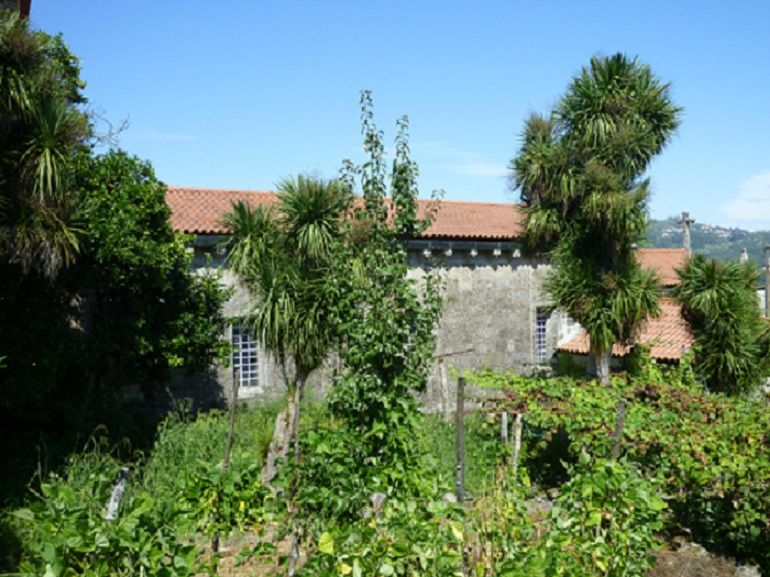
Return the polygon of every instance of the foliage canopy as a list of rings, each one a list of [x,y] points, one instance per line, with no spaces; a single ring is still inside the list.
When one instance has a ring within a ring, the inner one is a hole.
[[[736,261],[719,262],[697,254],[687,261],[679,274],[681,282],[674,290],[674,294],[682,304],[683,315],[690,325],[696,340],[695,367],[709,389],[734,393],[741,393],[754,390],[770,372],[770,335],[768,331],[768,323],[761,318],[756,289],[759,273],[753,263],[740,263]]]
[[[63,265],[72,264],[78,246],[77,229],[71,220],[75,202],[68,181],[68,164],[74,152],[83,147],[91,131],[87,116],[77,105],[83,102],[78,62],[59,37],[50,37],[46,33],[30,31],[27,20],[19,17],[17,12],[0,7],[0,131],[0,262],[19,263],[26,272],[35,268],[51,278]]]
[[[597,357],[604,356],[614,343],[631,341],[644,318],[658,313],[657,285],[651,273],[641,270],[634,257],[634,245],[644,239],[649,182],[643,176],[650,162],[663,148],[677,126],[680,110],[670,99],[667,85],[660,83],[648,66],[619,54],[608,57],[595,57],[571,82],[567,91],[547,117],[535,114],[527,120],[519,155],[512,161],[513,181],[527,207],[526,234],[528,243],[537,250],[548,251],[555,268],[545,285],[556,305],[564,309],[588,331],[592,353]]]

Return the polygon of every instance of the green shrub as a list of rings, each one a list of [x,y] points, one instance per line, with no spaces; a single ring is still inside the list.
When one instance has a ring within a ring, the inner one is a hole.
[[[179,523],[180,528],[189,533],[196,531],[208,536],[216,534],[227,534],[234,530],[242,531],[260,526],[263,520],[263,505],[268,493],[261,483],[260,476],[262,458],[272,435],[273,420],[278,409],[273,404],[240,408],[236,413],[235,437],[228,470],[224,471],[223,462],[229,416],[224,412],[214,411],[198,414],[194,419],[184,413],[172,415],[161,424],[156,442],[145,468],[143,486],[157,498],[176,501],[182,513]]]
[[[546,556],[547,574],[561,573],[567,576],[641,577],[654,564],[653,549],[659,545],[655,534],[663,528],[662,513],[666,507],[656,483],[646,480],[635,467],[626,461],[606,460],[601,459],[589,464],[587,457],[581,463],[586,468],[578,472],[564,485],[551,513],[550,527],[543,549]]]
[[[26,575],[102,577],[108,576],[163,575],[169,577],[180,577],[196,574],[196,546],[182,543],[177,539],[177,523],[180,513],[174,501],[158,500],[145,490],[133,489],[136,479],[129,478],[129,488],[122,501],[119,518],[110,522],[103,517],[120,464],[96,447],[70,459],[62,475],[52,475],[41,483],[38,499],[13,513],[24,549],[19,572]]]
[[[536,519],[531,516],[524,502],[531,497],[529,490],[529,480],[525,474],[520,474],[517,479],[506,480],[502,476],[482,494],[478,495],[473,502],[473,506],[466,514],[464,547],[466,552],[466,564],[474,575],[496,575],[510,567],[518,567],[527,560],[528,549],[536,543]]]
[[[468,495],[480,495],[490,490],[494,484],[497,470],[502,458],[507,454],[507,448],[500,443],[500,420],[498,415],[475,412],[465,416],[465,490]],[[448,421],[438,415],[428,414],[423,416],[419,437],[426,453],[430,454],[436,465],[436,470],[444,483],[448,486],[453,486],[456,468],[456,430],[454,421]]]
[[[566,462],[575,462],[583,450],[598,458],[610,455],[617,407],[621,397],[628,401],[621,449],[630,462],[637,463],[646,477],[661,479],[665,492],[671,496],[670,506],[674,522],[689,528],[697,541],[715,551],[760,564],[765,571],[770,570],[770,453],[770,414],[766,401],[731,397],[717,393],[708,393],[692,381],[689,366],[682,367],[656,375],[651,373],[627,379],[615,379],[610,387],[591,382],[563,379],[530,379],[514,375],[484,374],[475,378],[480,385],[507,389],[506,399],[498,409],[525,411],[525,435],[530,473],[539,481],[538,471],[547,456]]]
[[[227,415],[217,411],[201,414],[194,418],[184,415],[172,415],[161,424],[153,451],[146,461],[139,459],[134,465],[121,506],[120,516],[114,521],[105,521],[104,514],[121,463],[104,449],[104,445],[95,441],[83,452],[70,458],[61,474],[52,474],[41,482],[39,490],[26,507],[13,512],[10,518],[22,549],[19,569],[23,574],[57,576],[155,575],[173,577],[193,574],[201,569],[196,562],[198,552],[193,545],[186,544],[196,533],[207,536],[226,535],[233,531],[259,530],[271,513],[264,512],[268,493],[260,482],[261,457],[269,440],[276,409],[272,405],[238,410],[236,439],[228,470],[222,465],[227,428]]]
[[[390,500],[385,503],[383,510],[369,518],[346,524],[329,526],[317,535],[310,557],[301,574],[322,577],[377,575],[385,577],[397,575],[418,575],[451,576],[457,575],[462,563],[462,549],[464,538],[462,524],[462,507],[442,501]]]

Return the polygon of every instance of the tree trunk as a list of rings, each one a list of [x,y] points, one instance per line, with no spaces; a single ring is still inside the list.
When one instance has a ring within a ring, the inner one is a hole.
[[[300,408],[303,393],[308,374],[303,368],[297,367],[297,380],[295,386],[293,401],[294,406],[293,417],[291,425],[291,439],[293,439],[293,457],[294,469],[291,484],[288,504],[290,513],[292,517],[292,540],[288,560],[288,568],[287,573],[288,577],[294,577],[299,556],[300,528],[297,519],[297,515],[295,499],[298,482],[298,472],[297,468],[300,456],[299,437]]]
[[[275,493],[271,483],[277,473],[277,461],[281,460],[286,463],[294,435],[294,431],[298,428],[299,402],[306,377],[302,377],[302,383],[298,374],[298,379],[290,389],[287,407],[277,415],[273,433],[261,474],[262,482]]]
[[[293,401],[294,409],[292,414],[291,433],[291,438],[293,439],[294,459],[294,465],[297,465],[299,461],[299,434],[300,408],[308,373],[303,369],[298,369],[297,380],[295,387]]]
[[[594,353],[591,358],[591,365],[589,375],[596,378],[602,385],[610,385],[610,369],[611,351],[607,350],[599,353]]]

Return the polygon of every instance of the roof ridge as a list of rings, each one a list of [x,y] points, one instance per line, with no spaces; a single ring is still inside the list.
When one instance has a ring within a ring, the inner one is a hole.
[[[494,202],[486,201],[464,200],[437,198],[439,199],[429,199],[417,198],[418,202],[437,202],[440,204],[444,203],[461,204],[466,204],[490,206],[522,207],[525,206],[521,203]]]
[[[179,185],[167,185],[166,187],[168,191],[185,192],[220,192],[245,193],[265,194],[276,195],[277,193],[273,191],[256,189],[235,189],[227,188],[205,187],[177,186]]]
[[[249,189],[231,188],[209,187],[194,186],[172,185],[167,185],[168,191],[183,192],[195,192],[199,191],[203,192],[244,193],[251,193],[277,195],[278,193],[274,191],[263,189]],[[418,198],[416,201],[424,203],[436,202],[440,204],[446,203],[451,204],[465,204],[491,206],[520,207],[525,206],[521,203],[500,202],[436,198]]]
[[[670,251],[675,252],[686,251],[685,247],[638,247],[637,250],[656,251]]]

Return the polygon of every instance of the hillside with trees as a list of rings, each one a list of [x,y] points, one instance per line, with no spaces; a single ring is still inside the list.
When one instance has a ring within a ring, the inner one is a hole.
[[[770,244],[770,231],[753,231],[695,222],[691,227],[691,245],[693,251],[710,257],[720,261],[725,261],[738,258],[743,248],[747,249],[750,259],[760,265],[764,263],[764,247]],[[650,220],[648,227],[647,239],[650,246],[663,248],[682,246],[682,229],[679,215],[660,220]]]

